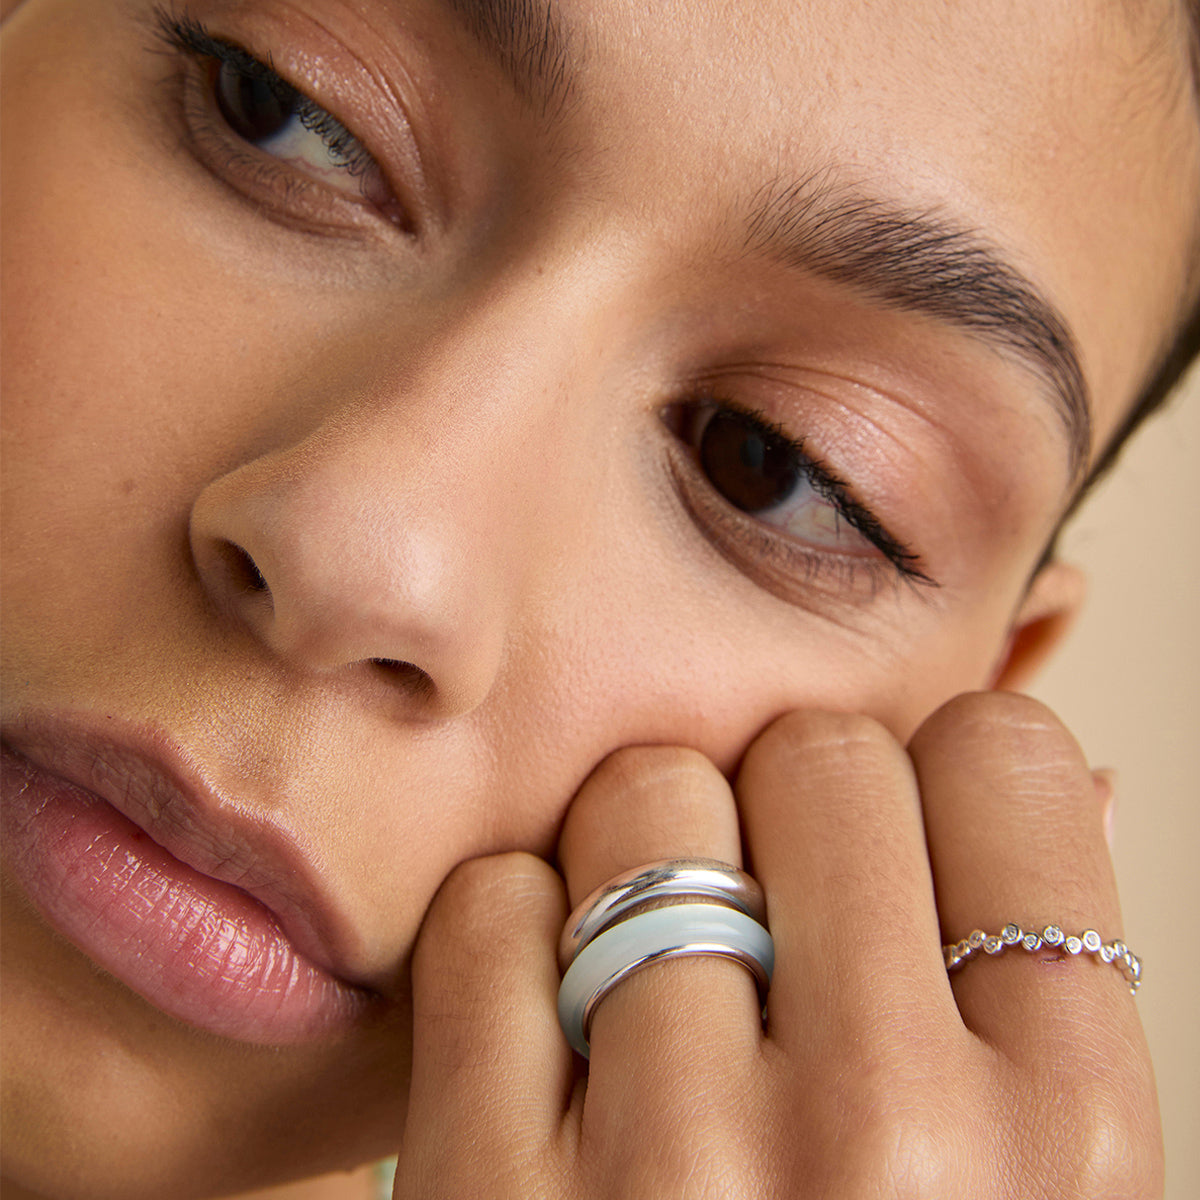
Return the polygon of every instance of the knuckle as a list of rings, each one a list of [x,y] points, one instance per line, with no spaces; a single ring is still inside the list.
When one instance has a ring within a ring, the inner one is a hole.
[[[1161,1193],[1163,1182],[1162,1149],[1154,1097],[1139,1086],[1122,1087],[1112,1079],[1077,1087],[1066,1105],[1060,1089],[1052,1100],[1059,1119],[1045,1137],[1044,1153],[1058,1182],[1057,1196],[1103,1196],[1118,1200],[1146,1200]]]
[[[744,764],[752,770],[779,763],[786,767],[802,761],[807,764],[827,760],[833,766],[856,764],[866,755],[893,757],[899,748],[891,734],[878,722],[863,714],[804,710],[796,710],[779,717],[762,732],[747,752]]]
[[[622,831],[616,838],[624,851],[629,846],[631,830],[674,853],[699,853],[712,842],[736,841],[736,812],[728,782],[713,763],[697,750],[672,746],[632,746],[615,751],[599,764],[570,805],[563,830],[563,840],[584,855],[614,842],[614,827]]]
[[[531,910],[546,905],[561,906],[561,883],[551,867],[541,859],[525,852],[512,852],[467,860],[455,866],[446,877],[430,905],[414,953],[414,965],[453,946],[493,946],[497,940],[513,936],[511,927]]]
[[[1006,692],[982,692],[956,696],[936,710],[922,725],[912,740],[914,748],[932,742],[989,746],[1005,749],[1034,751],[1040,755],[1057,752],[1059,756],[1078,759],[1082,766],[1082,757],[1075,739],[1053,712],[1041,702],[1022,694]]]
[[[974,1072],[967,1078],[953,1046],[939,1039],[924,1043],[919,1053],[897,1045],[842,1061],[823,1089],[793,1085],[792,1103],[782,1107],[784,1125],[774,1124],[775,1140],[802,1115],[810,1136],[794,1146],[788,1179],[809,1182],[811,1193],[832,1200],[961,1200],[965,1197],[995,1197],[1000,1169],[983,1091]]]
[[[736,784],[742,812],[750,828],[765,830],[787,814],[794,821],[798,805],[803,805],[805,827],[815,837],[841,843],[848,837],[872,837],[883,828],[879,815],[882,802],[894,816],[907,808],[910,819],[916,812],[912,765],[904,749],[884,726],[867,716],[843,713],[799,711],[781,717],[765,730],[746,754]]]
[[[715,766],[700,752],[686,747],[655,745],[625,746],[612,752],[596,767],[588,781],[589,788],[596,790],[641,790],[668,782],[684,784],[696,780],[708,780],[720,774]]]
[[[539,895],[557,876],[545,861],[529,853],[514,851],[465,860],[456,865],[446,877],[434,902],[438,906],[444,904],[453,909],[458,920],[473,915],[482,908],[490,919],[498,909],[503,910]]]
[[[615,1197],[671,1197],[680,1200],[724,1200],[732,1195],[752,1200],[767,1196],[763,1181],[778,1173],[761,1167],[759,1155],[746,1146],[746,1131],[731,1124],[727,1115],[709,1111],[698,1105],[691,1110],[683,1124],[673,1115],[649,1112],[639,1125],[637,1137],[624,1136],[619,1147],[610,1143],[593,1147],[587,1173],[609,1181],[610,1189],[603,1194]]]
[[[970,1193],[970,1184],[965,1173],[966,1163],[977,1163],[985,1149],[965,1128],[962,1113],[950,1113],[924,1096],[907,1103],[893,1095],[881,1096],[865,1105],[856,1116],[852,1154],[845,1155],[832,1194],[845,1199],[864,1197],[886,1197],[890,1200],[950,1200]]]
[[[531,855],[517,852],[466,861],[450,872],[430,907],[413,948],[411,967],[413,1020],[423,1030],[422,1041],[427,1058],[449,1073],[475,1069],[499,1050],[506,1008],[496,1000],[510,991],[513,964],[531,964],[539,946],[548,944],[547,926],[557,928],[565,917],[561,883],[548,865]]]
[[[1082,814],[1087,820],[1098,815],[1094,784],[1083,753],[1073,736],[1050,710],[1030,697],[1009,693],[982,693],[955,697],[926,720],[910,743],[909,750],[920,771],[937,761],[949,764],[952,772],[973,777],[985,776],[997,785],[997,801],[1036,809],[1044,817],[1058,811],[1068,823]]]

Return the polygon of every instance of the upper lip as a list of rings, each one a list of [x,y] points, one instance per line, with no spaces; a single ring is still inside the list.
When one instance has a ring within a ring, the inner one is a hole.
[[[197,758],[160,729],[143,725],[118,725],[117,720],[105,720],[103,731],[87,719],[56,717],[28,717],[4,729],[3,743],[43,770],[100,797],[180,861],[211,878],[233,885],[257,900],[274,915],[287,938],[315,964],[350,984],[371,987],[354,969],[356,939],[350,922],[326,888],[312,855],[274,813],[245,809],[209,781]]]

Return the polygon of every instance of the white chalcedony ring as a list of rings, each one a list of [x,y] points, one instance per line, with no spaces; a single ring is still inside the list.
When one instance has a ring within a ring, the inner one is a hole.
[[[774,965],[774,946],[765,924],[765,904],[761,888],[751,877],[726,863],[701,859],[676,859],[650,864],[617,877],[588,896],[573,912],[560,938],[559,957],[564,974],[558,997],[559,1021],[572,1047],[587,1058],[592,1019],[600,1002],[618,983],[645,966],[671,958],[697,955],[730,958],[750,970],[764,1002]]]
[[[1090,929],[1071,936],[1058,924],[1047,925],[1039,929],[1024,929],[1016,922],[1008,922],[997,935],[976,929],[961,941],[942,946],[947,971],[954,971],[979,954],[994,956],[1011,947],[1033,953],[1045,948],[1056,949],[1073,957],[1085,953],[1105,964],[1111,964],[1121,972],[1132,993],[1136,994],[1142,982],[1142,962],[1119,938],[1105,942],[1097,931]]]

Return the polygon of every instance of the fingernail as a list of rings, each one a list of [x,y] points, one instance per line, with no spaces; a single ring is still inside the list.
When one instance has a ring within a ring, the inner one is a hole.
[[[1099,768],[1092,772],[1097,796],[1102,806],[1102,818],[1105,837],[1110,850],[1113,848],[1116,799],[1115,793],[1116,771],[1112,768]]]

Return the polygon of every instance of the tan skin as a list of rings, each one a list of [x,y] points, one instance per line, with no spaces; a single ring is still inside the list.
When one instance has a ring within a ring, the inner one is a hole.
[[[4,891],[5,1196],[205,1197],[270,1187],[278,1197],[362,1195],[362,1175],[284,1186],[401,1151],[396,1196],[1148,1196],[1162,1179],[1151,1071],[1130,994],[1110,967],[1011,954],[946,979],[940,943],[1015,918],[1122,932],[1097,787],[1071,736],[1040,706],[1002,691],[1035,669],[1079,599],[1077,576],[1057,563],[1029,579],[1080,478],[1050,389],[1022,356],[954,322],[766,255],[744,232],[756,199],[813,177],[972,229],[1028,279],[1072,328],[1091,399],[1093,455],[1127,408],[1180,314],[1200,185],[1182,19],[1166,2],[1103,17],[1096,5],[951,4],[559,5],[577,80],[563,104],[532,105],[445,4],[308,1],[194,4],[188,12],[307,91],[367,145],[388,181],[370,194],[294,162],[256,173],[229,151],[194,154],[179,101],[211,68],[157,38],[150,5],[26,0],[5,25],[4,733],[20,750],[29,713],[68,712],[163,731],[237,810],[286,833],[315,863],[342,923],[345,974],[376,995],[375,1015],[337,1038],[279,1049],[219,1038],[165,1015],[50,929],[10,880]],[[599,1010],[586,1082],[556,1028],[554,946],[569,905],[622,868],[689,852],[747,863],[766,890],[779,964],[762,1029],[748,976],[714,959],[669,964],[626,983]],[[876,544],[811,502],[786,530],[735,517],[704,480],[677,413],[728,402],[761,413],[825,462],[939,586],[903,579]]]

